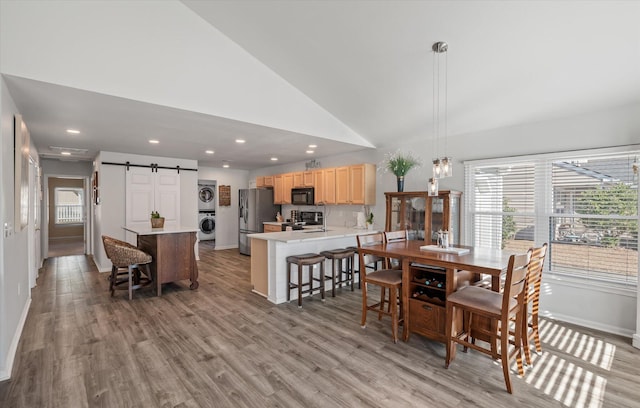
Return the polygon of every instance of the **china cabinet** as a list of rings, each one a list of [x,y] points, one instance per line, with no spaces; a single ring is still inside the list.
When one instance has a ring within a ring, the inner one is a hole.
[[[461,206],[461,192],[455,191],[441,190],[437,196],[429,196],[427,191],[411,192],[386,192],[386,218],[385,231],[392,231],[404,229],[408,230],[409,238],[413,240],[429,240],[435,244],[437,237],[438,230],[449,230],[449,240],[451,244],[460,244]]]

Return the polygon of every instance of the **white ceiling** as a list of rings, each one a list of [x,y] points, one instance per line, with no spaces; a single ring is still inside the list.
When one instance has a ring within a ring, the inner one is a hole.
[[[640,102],[640,1],[555,1],[551,2],[501,1],[184,1],[185,5],[371,143],[380,147],[397,145],[400,140],[432,136],[432,44],[437,41],[448,41],[448,132],[450,136],[524,123],[531,123]],[[88,156],[102,150],[194,159],[204,166],[218,166],[226,159],[236,168],[252,169],[270,166],[267,155],[278,155],[280,164],[309,159],[302,150],[310,143],[322,145],[322,156],[367,148],[197,113],[78,90],[16,77],[5,76],[10,92],[28,124],[39,151],[46,154],[49,146],[88,148]],[[65,135],[63,130],[72,118],[92,140]],[[146,141],[131,135],[162,135],[168,142],[150,148]],[[248,143],[241,147],[234,142],[237,133],[245,135]],[[203,153],[215,139],[216,153],[210,158]]]

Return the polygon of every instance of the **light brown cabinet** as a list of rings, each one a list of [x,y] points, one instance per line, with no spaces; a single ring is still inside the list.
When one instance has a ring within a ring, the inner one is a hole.
[[[283,199],[282,203],[285,204],[291,204],[291,191],[293,187],[294,183],[294,173],[287,173],[282,175],[283,185]]]
[[[274,187],[274,176],[264,176],[264,182],[263,180],[264,187]]]
[[[282,175],[278,175],[274,176],[274,204],[283,204],[283,179]]]
[[[313,171],[307,171],[303,172],[303,186],[306,187],[313,187],[314,185],[314,178]]]
[[[438,196],[429,197],[426,191],[420,192],[386,192],[386,219],[385,230],[391,231],[407,229],[410,239],[436,242],[438,230],[445,230],[449,231],[450,242],[454,244],[460,244],[460,233],[461,191],[440,191]]]
[[[261,188],[265,187],[264,180],[264,176],[259,176],[257,177],[256,178],[256,188]]]
[[[300,187],[304,187],[303,176],[303,172],[296,172],[291,174],[293,174],[293,183],[292,187],[296,187],[296,188]]]
[[[282,227],[281,225],[265,224],[264,225],[264,233],[276,232],[280,232],[282,231]]]
[[[336,168],[328,168],[323,170],[323,182],[324,180],[322,203],[327,204],[336,204]]]
[[[336,169],[336,204],[367,205],[375,205],[375,165],[371,164],[360,164],[356,165],[340,167]]]

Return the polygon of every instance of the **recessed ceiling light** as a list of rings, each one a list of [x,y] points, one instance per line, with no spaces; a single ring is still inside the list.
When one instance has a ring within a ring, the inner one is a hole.
[[[71,153],[66,151],[62,151],[61,154],[61,155],[70,156],[71,154]]]
[[[314,150],[307,150],[306,153],[309,154],[313,154],[314,152]]]
[[[214,151],[212,150],[206,150],[205,153],[208,154],[214,154]]]
[[[221,167],[225,168],[229,168],[230,166],[230,165],[226,163]]]
[[[154,139],[148,141],[150,142],[148,143],[153,144],[157,144],[160,142],[157,140],[152,140]]]
[[[278,161],[278,158],[276,157],[271,157],[271,159],[269,160],[274,161]]]
[[[243,144],[241,143],[245,143],[245,140],[243,139],[236,139],[236,143]]]
[[[309,146],[308,144],[308,147],[313,149],[317,147],[318,146],[314,144],[310,144]]]
[[[67,129],[66,132],[72,134],[79,134],[80,132],[79,130],[73,129]]]

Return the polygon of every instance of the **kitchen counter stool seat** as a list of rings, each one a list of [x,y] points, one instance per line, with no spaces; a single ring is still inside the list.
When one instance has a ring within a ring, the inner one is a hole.
[[[324,266],[325,256],[314,253],[305,254],[289,256],[286,258],[287,266],[287,279],[288,283],[287,294],[287,302],[290,302],[291,292],[292,289],[297,289],[298,299],[298,307],[302,308],[302,294],[307,293],[312,296],[314,291],[319,290],[323,302],[325,298],[325,275]],[[291,270],[293,264],[297,265],[297,281],[294,283],[291,278],[292,271]],[[320,273],[319,278],[314,278],[313,270],[315,265],[319,265],[320,269]],[[303,267],[308,266],[308,281],[303,283]],[[314,281],[318,281],[319,285],[314,287],[313,285]],[[307,287],[306,290],[302,288]]]
[[[354,264],[355,252],[353,249],[346,248],[342,249],[337,249],[324,251],[320,253],[327,259],[331,260],[332,297],[335,297],[335,292],[336,286],[342,287],[343,284],[350,284],[351,291],[354,291]],[[343,262],[347,264],[343,270]]]

